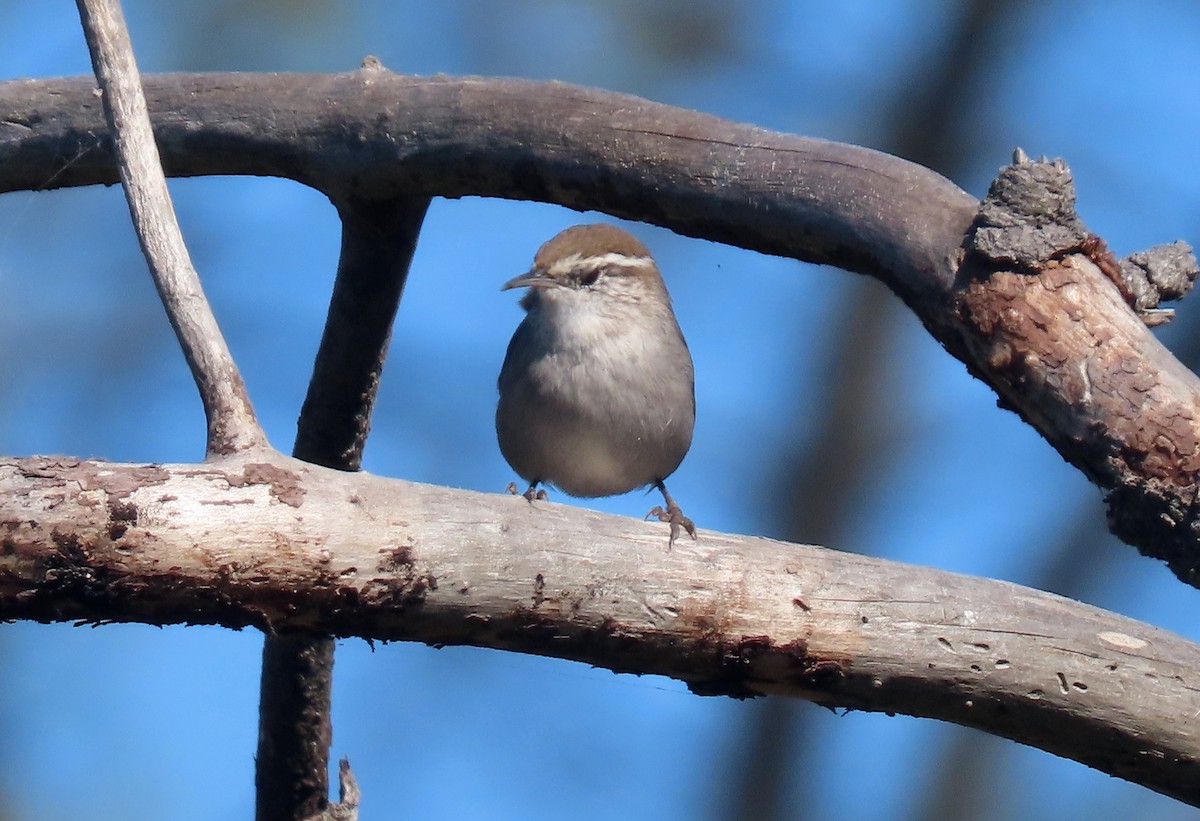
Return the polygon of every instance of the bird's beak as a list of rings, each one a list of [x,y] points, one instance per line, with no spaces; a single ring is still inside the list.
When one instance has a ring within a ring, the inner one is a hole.
[[[528,287],[546,287],[555,283],[547,275],[538,268],[534,268],[509,280],[501,286],[501,290],[507,290],[515,288]]]

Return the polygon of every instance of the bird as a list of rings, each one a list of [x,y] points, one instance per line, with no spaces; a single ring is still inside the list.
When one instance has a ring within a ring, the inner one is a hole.
[[[648,486],[660,490],[664,502],[645,515],[670,524],[669,551],[682,529],[695,539],[696,527],[668,492],[665,483],[691,448],[695,418],[694,365],[659,269],[647,247],[627,230],[605,222],[568,227],[547,241],[537,250],[531,269],[503,283],[501,290],[527,288],[519,303],[526,312],[509,344],[499,376],[496,427],[500,451],[510,466],[529,486],[522,495],[531,502],[547,497],[540,485],[550,485],[571,496],[590,498],[620,494]]]

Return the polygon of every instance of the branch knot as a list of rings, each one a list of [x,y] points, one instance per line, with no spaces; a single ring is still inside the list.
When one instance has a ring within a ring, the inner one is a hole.
[[[1132,254],[1119,262],[1101,238],[1089,232],[1075,210],[1076,196],[1071,173],[1063,159],[1033,161],[1019,147],[1014,153],[1013,163],[1001,169],[981,204],[965,240],[966,251],[986,260],[985,270],[1007,269],[1037,275],[1051,262],[1075,253],[1086,256],[1116,285],[1123,298],[1147,325],[1159,325],[1173,318],[1174,310],[1159,308],[1160,302],[1179,299],[1190,290],[1199,270],[1190,245],[1179,241]]]

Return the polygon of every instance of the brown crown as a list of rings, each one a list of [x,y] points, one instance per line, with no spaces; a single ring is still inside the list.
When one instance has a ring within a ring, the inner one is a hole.
[[[542,245],[535,256],[534,269],[547,270],[555,261],[577,253],[583,258],[612,253],[633,257],[651,257],[650,252],[638,239],[624,229],[608,224],[596,223],[573,226],[562,231]]]

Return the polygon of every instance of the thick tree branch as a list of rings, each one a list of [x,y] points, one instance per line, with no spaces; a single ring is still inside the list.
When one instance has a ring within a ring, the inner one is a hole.
[[[618,670],[676,676],[698,693],[744,696],[773,693],[858,709],[908,713],[966,724],[1049,750],[1186,801],[1200,804],[1200,742],[1194,718],[1200,708],[1200,648],[1165,631],[1059,597],[1002,583],[828,550],[708,532],[667,552],[661,526],[572,507],[331,471],[280,456],[252,455],[193,465],[128,465],[46,458],[0,460],[0,498],[9,499],[0,522],[0,619],[209,623],[269,630],[300,629],[380,640],[417,640],[436,645],[465,643],[574,659]]]
[[[238,369],[221,334],[183,240],[164,177],[123,14],[117,0],[77,0],[102,99],[104,112],[113,138],[120,175],[138,238],[160,297],[198,387],[208,423],[207,450],[210,455],[266,446],[266,438],[254,413]]]
[[[484,195],[543,200],[659,224],[687,234],[873,275],[887,283],[917,314],[933,334],[1099,486],[1108,499],[1116,533],[1149,555],[1163,558],[1188,584],[1200,584],[1200,506],[1193,504],[1200,467],[1200,383],[1153,338],[1100,266],[1095,244],[1049,248],[1035,266],[1014,272],[973,259],[971,273],[959,272],[963,242],[978,208],[974,199],[931,170],[867,149],[786,135],[617,94],[554,83],[503,80],[406,77],[374,69],[342,75],[165,75],[145,80],[167,173],[178,175],[241,173],[290,177],[326,192],[337,203],[362,198]],[[91,83],[81,78],[0,83],[0,191],[111,182],[117,179]],[[1015,321],[1033,330],[1052,323],[1055,333],[1009,332],[1010,310],[1038,312]],[[1118,281],[1131,266],[1116,265]],[[1122,285],[1137,301],[1137,286]]]
[[[945,297],[954,281],[947,259],[959,246],[979,203],[929,169],[870,149],[779,133],[620,94],[559,83],[501,79],[402,76],[372,68],[340,75],[254,74],[157,75],[143,79],[168,175],[244,174],[287,177],[317,188],[338,202],[350,197],[482,195],[553,202],[667,226],[681,233],[883,277],[907,299]],[[0,158],[0,192],[112,182],[116,179],[89,79],[73,78],[0,83]]]

